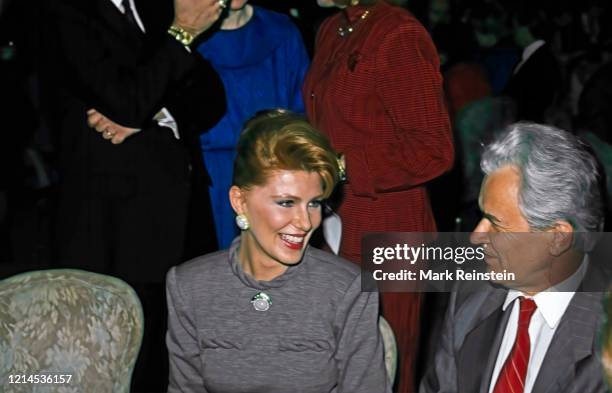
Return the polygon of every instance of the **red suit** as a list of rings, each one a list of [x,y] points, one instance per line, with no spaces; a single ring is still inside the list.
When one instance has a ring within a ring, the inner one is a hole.
[[[353,262],[360,263],[361,236],[369,232],[412,231],[435,231],[436,227],[425,184],[451,168],[454,156],[451,130],[445,105],[437,52],[427,32],[411,13],[380,0],[373,6],[352,6],[326,20],[321,27],[317,39],[315,55],[303,89],[306,110],[310,121],[329,136],[334,148],[346,156],[348,182],[344,187],[344,198],[338,212],[344,222],[340,254]],[[393,328],[399,345],[400,363],[400,392],[412,392],[414,360],[417,351],[420,296],[416,294],[388,294],[383,295],[383,313]],[[347,32],[350,26],[353,31],[343,37],[339,33],[339,28]]]

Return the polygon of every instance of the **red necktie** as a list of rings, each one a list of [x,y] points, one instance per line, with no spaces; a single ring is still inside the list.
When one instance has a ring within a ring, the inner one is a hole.
[[[513,347],[500,373],[496,384],[493,393],[523,393],[530,354],[530,340],[528,330],[531,318],[537,307],[533,300],[520,297],[520,308],[517,333],[516,339]]]

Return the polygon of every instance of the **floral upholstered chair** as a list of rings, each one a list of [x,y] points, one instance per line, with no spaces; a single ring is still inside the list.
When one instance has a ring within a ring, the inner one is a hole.
[[[66,393],[129,392],[131,375],[141,343],[143,332],[143,316],[141,304],[134,290],[126,283],[113,277],[77,270],[64,269],[28,272],[0,281],[0,383],[3,392],[51,392]]]
[[[612,287],[608,289],[604,298],[604,315],[601,327],[599,332],[600,342],[600,348],[598,348],[598,354],[601,358],[601,362],[604,373],[604,379],[610,392],[612,389]]]
[[[397,364],[397,346],[394,333],[391,327],[387,321],[381,316],[379,316],[379,329],[383,340],[384,352],[384,359],[387,373],[388,377],[392,384],[394,383],[396,374]]]

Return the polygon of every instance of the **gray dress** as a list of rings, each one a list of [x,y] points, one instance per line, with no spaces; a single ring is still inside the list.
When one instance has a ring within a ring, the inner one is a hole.
[[[169,392],[246,393],[342,393],[386,393],[391,391],[384,366],[382,341],[378,329],[378,293],[361,293],[360,271],[357,266],[329,253],[308,247],[301,263],[287,269],[285,273],[271,281],[257,281],[243,271],[237,259],[238,238],[230,249],[194,259],[170,270],[167,277],[167,294],[169,314],[167,340],[170,361]],[[271,297],[271,307],[266,311],[256,311],[250,300],[260,291]]]

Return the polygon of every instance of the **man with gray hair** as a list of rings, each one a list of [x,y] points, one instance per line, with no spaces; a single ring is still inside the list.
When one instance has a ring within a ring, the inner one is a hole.
[[[485,149],[481,162],[485,177],[480,191],[479,204],[484,216],[471,235],[471,241],[483,247],[487,271],[514,273],[514,280],[484,283],[483,289],[475,292],[455,291],[451,296],[434,361],[420,385],[420,393],[438,392],[521,393],[565,392],[584,393],[607,391],[599,361],[595,351],[598,328],[602,318],[601,292],[607,284],[603,271],[588,256],[602,227],[603,209],[596,161],[583,143],[572,134],[552,127],[531,123],[516,123]]]

